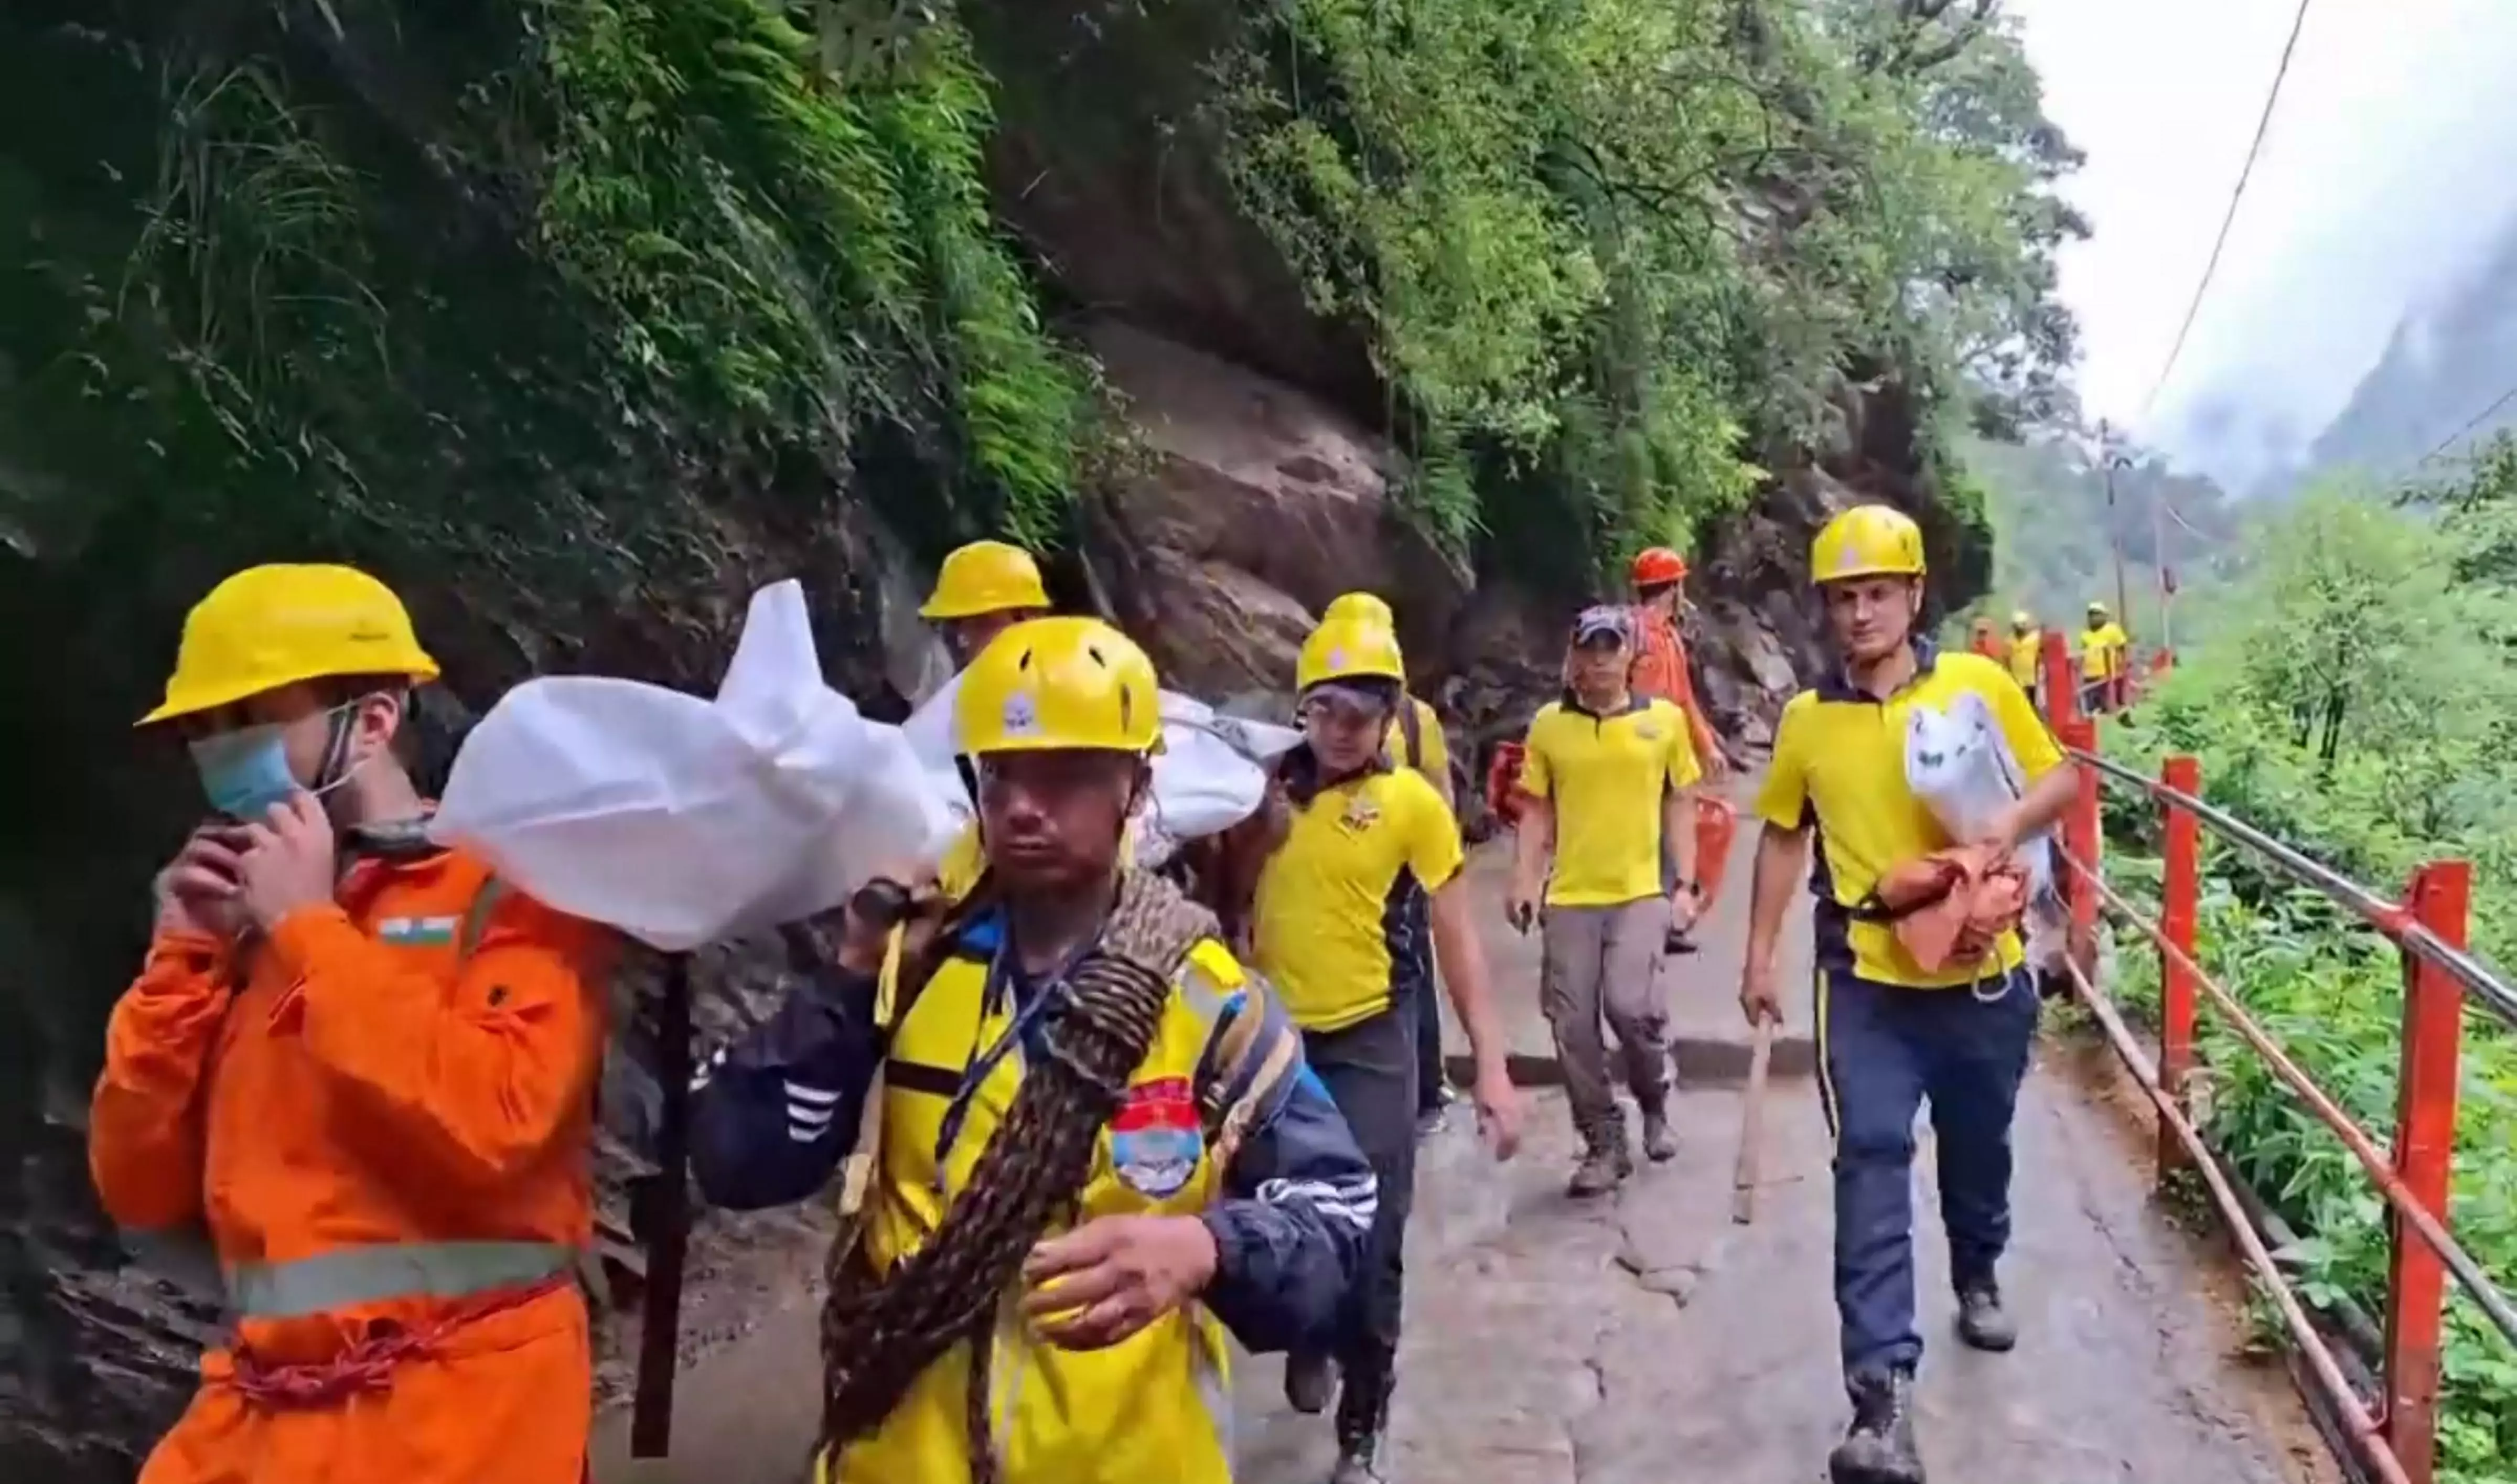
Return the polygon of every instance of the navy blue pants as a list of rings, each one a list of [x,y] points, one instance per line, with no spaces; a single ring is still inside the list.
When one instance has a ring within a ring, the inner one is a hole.
[[[1880,984],[1838,971],[1819,971],[1814,1011],[1823,1107],[1834,1138],[1835,1283],[1847,1378],[1918,1365],[1924,1346],[1916,1328],[1912,1230],[1912,1169],[1917,1113],[1928,1102],[1936,1137],[1942,1220],[1950,1247],[1952,1280],[1960,1291],[1991,1280],[2010,1234],[2011,1128],[2037,1021],[2038,1000],[2025,972],[2010,973],[1990,1002],[1966,988],[1922,990]]]

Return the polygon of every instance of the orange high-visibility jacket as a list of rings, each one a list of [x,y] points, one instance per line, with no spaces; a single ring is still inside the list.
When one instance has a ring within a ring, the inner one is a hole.
[[[1714,735],[1697,702],[1683,643],[1675,619],[1654,610],[1639,606],[1634,610],[1639,639],[1637,656],[1630,669],[1629,685],[1635,693],[1645,698],[1667,700],[1683,711],[1700,763],[1710,769],[1718,753]]]
[[[332,905],[299,910],[243,950],[201,935],[162,932],[112,1016],[91,1114],[91,1168],[106,1210],[135,1233],[206,1225],[227,1285],[234,1342],[204,1356],[201,1391],[145,1466],[141,1484],[576,1484],[583,1472],[591,1407],[588,1316],[573,1278],[592,1241],[591,1140],[607,1016],[601,977],[610,941],[598,929],[504,889],[485,898],[486,867],[459,853],[404,862],[363,861],[347,874]]]

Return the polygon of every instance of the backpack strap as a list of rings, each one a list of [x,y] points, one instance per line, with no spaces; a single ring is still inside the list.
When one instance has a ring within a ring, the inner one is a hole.
[[[1421,773],[1423,769],[1422,714],[1417,700],[1410,694],[1401,693],[1399,718],[1407,766]]]

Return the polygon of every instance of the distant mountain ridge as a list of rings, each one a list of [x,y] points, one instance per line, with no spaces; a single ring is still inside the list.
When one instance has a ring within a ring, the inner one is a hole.
[[[2292,485],[2318,473],[2351,467],[2381,477],[2407,476],[2431,451],[2453,438],[2460,447],[2476,443],[2499,427],[2517,425],[2517,396],[2512,396],[2468,430],[2464,426],[2517,387],[2517,215],[2511,215],[2482,263],[2445,293],[2413,306],[2400,319],[2382,355],[2361,380],[2343,408],[2314,442]]]

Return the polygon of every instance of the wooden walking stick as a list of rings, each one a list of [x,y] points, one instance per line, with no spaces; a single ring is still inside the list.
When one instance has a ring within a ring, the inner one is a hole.
[[[1754,1026],[1750,1066],[1743,1104],[1740,1139],[1734,1171],[1734,1191],[1732,1217],[1735,1223],[1744,1225],[1753,1223],[1756,1189],[1760,1172],[1762,1112],[1768,1081],[1774,1029],[1774,1021],[1760,1017]]]

